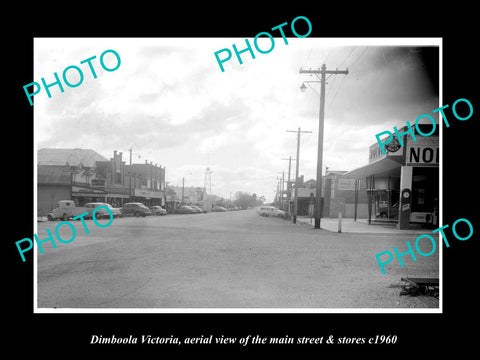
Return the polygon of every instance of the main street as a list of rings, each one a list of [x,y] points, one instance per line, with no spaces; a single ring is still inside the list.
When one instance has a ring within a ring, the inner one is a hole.
[[[438,277],[438,252],[428,257],[418,256],[415,263],[409,254],[403,257],[405,267],[401,268],[396,259],[388,265],[387,273],[383,276],[374,254],[397,247],[406,250],[405,241],[414,242],[416,236],[401,234],[346,234],[313,229],[310,225],[296,224],[277,218],[260,217],[252,210],[230,212],[184,215],[151,216],[144,218],[116,218],[109,227],[99,228],[90,220],[86,221],[90,234],[86,234],[80,221],[73,222],[77,230],[77,237],[69,244],[57,243],[57,249],[52,248],[49,242],[44,243],[45,254],[38,253],[38,308],[310,308],[415,308],[438,307],[438,301],[425,297],[399,296],[402,277]],[[53,231],[58,222],[40,222],[37,231],[40,240],[47,237],[45,229]],[[69,240],[72,231],[65,227],[61,227],[66,228],[64,238]]]

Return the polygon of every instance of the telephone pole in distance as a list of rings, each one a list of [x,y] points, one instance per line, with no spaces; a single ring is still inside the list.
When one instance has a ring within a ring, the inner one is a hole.
[[[298,196],[299,174],[299,170],[300,148],[300,137],[301,133],[313,133],[310,131],[301,131],[301,129],[299,126],[298,130],[292,131],[294,130],[287,130],[287,132],[293,132],[297,133],[297,144],[296,165],[296,170],[294,200],[294,206],[293,223],[296,223],[296,221],[298,210]]]
[[[284,158],[281,159],[283,160],[287,160],[289,161],[288,170],[287,189],[287,203],[288,215],[290,218],[291,214],[291,208],[290,204],[291,194],[291,161],[294,160],[294,161],[297,159],[292,159],[290,155],[288,159]]]

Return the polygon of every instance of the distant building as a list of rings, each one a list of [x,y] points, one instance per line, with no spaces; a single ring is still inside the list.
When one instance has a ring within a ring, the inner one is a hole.
[[[194,205],[198,206],[207,211],[210,211],[214,207],[216,202],[222,199],[220,196],[208,194],[207,193],[204,187],[194,187],[192,186],[188,187],[174,186],[168,186],[166,193],[166,202],[167,210],[174,210],[183,204],[186,205]],[[181,197],[183,192],[183,198]]]
[[[366,181],[345,178],[346,171],[328,171],[322,178],[322,217],[331,217],[336,218],[341,211],[344,218],[364,218],[368,217],[367,197],[365,192],[366,188]],[[314,216],[314,206],[316,195],[316,180],[312,179],[305,181],[303,175],[299,177],[298,200],[298,207],[297,214],[301,216]],[[295,192],[294,186],[291,190],[291,207],[293,210],[293,203]]]
[[[299,176],[297,195],[298,197],[297,205],[298,203],[297,215],[301,216],[312,215],[313,213],[313,207],[314,201],[316,194],[316,182],[313,178],[307,181],[304,181],[304,175]],[[291,202],[290,207],[293,211],[294,207],[295,191],[295,182],[291,190],[291,196],[290,194]]]
[[[150,164],[146,160],[144,164],[139,164],[125,165],[125,184],[128,188],[131,195],[130,199],[134,202],[141,202],[148,206],[158,205],[165,206],[166,199],[165,186],[165,167],[159,166],[150,162]]]
[[[75,200],[76,204],[80,206],[90,202],[106,202],[116,207],[120,207],[125,203],[131,201],[141,202],[148,206],[157,205],[165,206],[165,168],[150,163],[126,165],[121,152],[114,151],[112,158],[108,159],[90,149],[40,149],[37,154],[37,208],[38,216],[44,216],[54,208],[59,200]]]
[[[88,185],[88,188],[96,190],[103,190],[105,199],[103,201],[108,203],[115,207],[121,207],[124,203],[129,201],[130,197],[130,192],[128,186],[128,180],[126,180],[126,168],[125,161],[123,161],[123,153],[115,150],[113,153],[113,157],[105,161],[96,161],[95,166],[95,177],[91,179]]]
[[[38,216],[46,216],[51,210],[55,208],[58,201],[71,199],[72,184],[70,168],[69,166],[48,165],[37,165],[37,210]]]
[[[195,187],[191,186],[182,188],[181,186],[173,186],[169,188],[171,188],[175,193],[175,199],[188,205],[189,204],[194,205],[194,203],[197,203],[206,199],[206,193],[204,187]],[[181,197],[183,192],[183,198]]]
[[[336,218],[341,211],[343,218],[368,218],[368,212],[366,191],[366,182],[362,179],[352,179],[344,177],[347,171],[328,171],[323,178],[322,186],[323,200],[323,216],[326,217]]]
[[[57,201],[73,199],[78,203],[83,201],[85,197],[105,198],[106,191],[102,189],[98,190],[89,188],[91,179],[95,178],[95,162],[108,160],[101,155],[90,149],[69,149],[61,148],[59,149],[40,149],[37,153],[37,210],[38,216],[44,216],[49,212],[56,207]]]

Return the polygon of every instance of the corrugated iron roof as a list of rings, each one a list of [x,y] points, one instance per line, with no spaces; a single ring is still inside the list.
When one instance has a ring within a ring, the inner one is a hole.
[[[109,161],[107,159],[93,150],[89,149],[80,149],[76,148],[74,149],[52,148],[45,148],[37,151],[37,165],[59,165],[63,166],[68,163],[71,166],[75,166],[82,165],[86,167],[94,166],[96,161]]]
[[[54,165],[37,165],[37,183],[42,184],[40,183],[57,184],[66,184],[71,185],[71,173],[69,167]]]

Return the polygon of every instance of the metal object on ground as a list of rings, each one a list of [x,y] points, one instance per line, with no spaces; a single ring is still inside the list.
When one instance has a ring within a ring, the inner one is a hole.
[[[439,278],[401,278],[401,281],[407,282],[407,284],[402,286],[402,290],[399,295],[405,295],[416,296],[421,295],[432,296],[438,299],[439,295]]]

